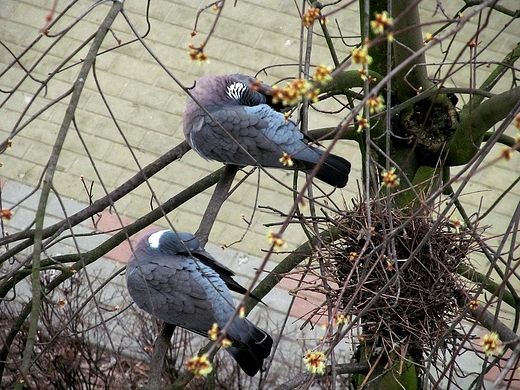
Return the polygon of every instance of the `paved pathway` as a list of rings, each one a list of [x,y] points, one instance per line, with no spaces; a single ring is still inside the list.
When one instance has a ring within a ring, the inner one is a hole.
[[[135,174],[140,166],[150,163],[183,140],[181,120],[185,97],[181,89],[138,42],[100,56],[96,62],[97,79],[121,130],[115,127],[90,74],[75,117],[82,141],[71,128],[59,161],[55,187],[63,199],[68,214],[83,208],[89,200],[80,177],[93,186],[94,199],[113,189]],[[202,74],[239,72],[252,75],[261,68],[281,63],[294,64],[299,60],[299,18],[292,1],[238,1],[236,7],[228,1],[206,51],[212,62],[201,65],[188,62],[188,43],[197,44],[205,38],[215,14],[211,9],[201,14],[197,36],[190,38],[197,10],[205,2],[153,0],[150,7],[150,31],[145,40],[161,61],[183,84],[189,85]],[[263,174],[257,195],[257,175],[252,175],[226,202],[211,235],[208,250],[239,273],[239,280],[246,285],[262,255],[260,248],[268,248],[265,223],[281,221],[276,215],[256,211],[249,232],[242,242],[223,252],[219,245],[240,239],[246,228],[243,218],[249,219],[258,197],[258,205],[274,205],[284,212],[292,203],[292,196]],[[47,110],[14,138],[13,146],[1,157],[2,197],[4,205],[15,204],[38,183],[48,159],[66,108],[66,99]],[[0,39],[17,55],[37,37],[53,1],[2,0],[0,4]],[[207,162],[191,152],[150,179],[150,185],[158,199],[163,202],[220,166],[216,163]],[[510,180],[513,171],[517,176],[520,159],[516,154],[510,163],[502,162],[477,174],[467,189],[474,192],[464,198],[470,212],[490,206]],[[31,74],[42,80],[75,47],[95,30],[108,10],[108,3],[93,10],[58,43]],[[38,83],[28,79],[0,111],[0,141],[7,138],[21,112],[29,103]],[[195,231],[211,194],[210,190],[169,214],[170,220],[180,230]],[[126,222],[138,218],[150,209],[151,191],[144,185],[115,204],[115,209]],[[361,163],[357,145],[347,141],[334,151],[348,157],[354,165],[349,185],[336,193],[334,199],[340,204],[356,197]],[[67,90],[77,74],[79,65],[59,73],[29,111],[29,116]],[[503,231],[520,196],[520,190],[517,186],[486,221],[492,226],[490,233]],[[15,217],[6,227],[13,232],[24,228],[32,218],[38,198],[36,194],[15,209]],[[125,1],[126,14],[141,34],[146,31],[145,2]],[[291,286],[288,282],[265,299],[267,304],[283,313],[290,301],[286,292]],[[480,60],[498,60],[516,44],[518,35],[509,30],[502,35],[502,52],[487,52]],[[28,69],[39,56],[55,40],[43,37],[20,62]],[[0,88],[4,90],[15,87],[25,72],[17,65],[0,78]],[[355,35],[359,17],[355,10],[340,14],[344,35]],[[112,273],[118,266],[110,260],[124,261],[129,255],[124,246],[108,254],[102,272]],[[133,38],[131,30],[121,17],[116,20],[112,33],[124,44]],[[317,64],[331,62],[325,45],[316,37],[311,60]],[[334,116],[312,113],[311,128],[336,125],[341,115]],[[267,83],[295,74],[294,67],[269,68],[269,74],[262,77]],[[303,241],[303,233],[294,225],[285,235],[290,250]],[[53,197],[48,208],[47,225],[64,216],[61,207]],[[88,250],[106,238],[105,234],[82,236],[79,249]],[[102,232],[118,226],[113,214],[104,212],[98,227]],[[497,15],[481,39],[500,29],[508,19]],[[13,59],[6,50],[0,47],[0,70]],[[60,253],[75,252],[73,244],[67,239],[57,249]],[[451,82],[466,87],[468,75],[459,73]],[[310,308],[300,300],[292,314],[298,316]],[[84,1],[72,9],[71,15],[79,16],[87,9]],[[50,32],[57,32],[70,24],[74,19],[67,17]],[[288,183],[292,177],[284,172],[272,172],[276,177]],[[70,60],[71,64],[78,62],[87,53],[84,48]],[[431,52],[430,61],[443,61],[442,53]],[[467,37],[462,33],[453,45],[461,48]],[[104,44],[105,48],[113,47],[115,39],[109,34]],[[427,3],[422,10],[428,19],[434,12]],[[92,232],[92,225],[80,225],[77,232]],[[347,56],[351,49],[345,46],[339,50],[339,57]],[[136,159],[129,153],[125,139],[131,146]],[[58,7],[63,8],[67,2],[59,0]],[[166,221],[158,221],[159,226],[167,226]],[[502,4],[514,6],[514,0]]]

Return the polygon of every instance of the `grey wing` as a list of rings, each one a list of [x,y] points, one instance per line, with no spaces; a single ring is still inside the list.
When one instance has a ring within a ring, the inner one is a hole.
[[[232,278],[235,274],[233,271],[218,261],[216,259],[203,249],[200,249],[191,253],[198,260],[208,267],[214,270],[218,275],[224,282],[229,289],[233,291],[241,294],[245,294],[247,290]],[[256,297],[252,296],[258,300]]]
[[[289,120],[281,113],[274,110],[266,104],[253,107],[243,107],[246,112],[265,121],[269,125],[261,130],[267,139],[269,139],[276,143],[284,152],[291,155],[295,164],[295,168],[302,169],[312,169],[314,165],[322,155],[313,147],[309,146],[303,140],[303,134],[300,132],[299,127]]]
[[[173,262],[170,255],[166,259],[158,256],[153,260],[144,264],[139,264],[134,260],[128,265],[127,274],[127,287],[137,306],[165,322],[182,327],[206,337],[208,331],[216,320],[214,310],[203,285],[194,277],[192,267],[183,265],[182,262]]]
[[[230,164],[247,165],[280,166],[279,160],[283,153],[281,148],[264,134],[263,130],[269,127],[268,121],[249,113],[241,106],[222,106],[217,107],[206,107],[211,116],[201,114],[193,123],[194,128],[189,131],[191,146],[200,154],[206,158]]]
[[[310,145],[303,141],[303,135],[295,124],[285,119],[284,115],[271,109],[266,104],[253,107],[243,107],[246,111],[266,121],[270,125],[262,130],[267,138],[274,140],[285,152],[291,155],[294,167],[307,172],[311,171],[322,157],[324,153],[319,149]],[[317,178],[333,186],[344,187],[347,183],[351,165],[349,161],[340,156],[329,154],[324,160],[320,168],[316,174]]]

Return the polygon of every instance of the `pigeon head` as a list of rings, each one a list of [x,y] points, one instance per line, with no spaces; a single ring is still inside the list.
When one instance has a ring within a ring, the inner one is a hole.
[[[266,97],[261,93],[249,87],[256,80],[243,75],[208,75],[197,80],[195,86],[190,91],[192,95],[202,106],[223,105],[233,105],[254,106],[266,103]]]
[[[247,75],[239,74],[232,74],[231,76],[237,79],[246,85],[251,89],[262,95],[262,98],[258,98],[262,102],[258,103],[256,102],[252,104],[243,103],[243,105],[253,106],[260,104],[266,104],[276,111],[281,112],[287,111],[289,109],[283,102],[279,101],[275,103],[273,100],[274,90],[272,86],[265,83],[256,78]],[[247,101],[248,99],[246,96],[243,100]],[[254,87],[252,86],[254,83]]]
[[[150,234],[144,239],[140,240],[139,244],[145,244],[148,251],[157,251],[169,254],[176,254],[183,253],[188,254],[192,252],[195,252],[200,249],[200,243],[197,237],[192,234],[183,232],[175,232],[171,230],[161,230]]]

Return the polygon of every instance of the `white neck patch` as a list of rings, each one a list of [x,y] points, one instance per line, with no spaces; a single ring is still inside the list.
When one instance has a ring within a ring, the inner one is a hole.
[[[246,89],[247,88],[243,83],[239,82],[235,82],[233,83],[227,87],[226,94],[233,99],[237,100],[241,100],[242,94]]]
[[[159,248],[160,240],[160,239],[165,232],[167,232],[167,230],[161,230],[150,235],[148,239],[148,244],[149,244],[151,248],[155,249]]]

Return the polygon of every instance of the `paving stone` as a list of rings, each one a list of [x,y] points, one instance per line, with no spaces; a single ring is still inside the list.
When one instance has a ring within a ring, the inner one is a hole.
[[[70,216],[84,209],[87,205],[79,203],[78,201],[67,197],[61,196],[59,200],[54,194],[51,194],[48,201],[46,210],[48,214],[52,215],[58,218],[65,218],[66,216]]]
[[[139,59],[133,58],[123,54],[119,54],[115,59],[110,71],[121,76],[126,77],[130,80],[137,80],[146,83],[154,80],[160,70],[160,68],[155,64],[140,61]]]
[[[95,136],[90,135],[85,131],[80,130],[81,140],[75,130],[74,130],[67,135],[63,148],[64,148],[63,152],[68,152],[75,153],[78,159],[84,162],[88,161],[87,158],[88,155],[95,159],[102,159],[106,156],[108,152],[115,147],[111,145],[104,140]],[[90,127],[91,123],[88,123],[83,126],[79,125],[78,128],[83,129]]]
[[[205,36],[209,31],[216,19],[217,15],[211,8],[204,10],[197,15],[197,13],[200,9],[200,6],[198,10],[186,8],[180,8],[178,13],[170,12],[166,20],[183,27],[187,27],[189,34],[194,28],[197,21],[196,31],[197,29],[197,35],[193,39],[197,41],[202,41],[201,36]]]
[[[104,185],[110,190],[113,189],[114,185],[120,177],[123,172],[123,169],[103,161],[94,161],[97,170],[97,174],[94,169],[90,164],[86,164],[85,161],[77,161],[72,165],[68,171],[68,173],[79,179],[82,175],[87,183],[91,181],[98,182],[103,181]],[[102,191],[100,187],[96,187],[98,195]],[[100,177],[97,176],[99,173]]]
[[[173,3],[169,1],[165,0],[161,0],[154,4],[150,8],[150,17],[160,20],[165,20],[169,14],[173,13],[176,14],[181,12],[181,5],[177,2]]]
[[[44,160],[49,158],[50,154],[52,151],[52,146],[41,143],[36,145],[26,154],[25,159],[30,162],[37,163],[43,162]]]
[[[176,141],[173,143],[179,143],[185,140],[183,132],[182,119],[183,114],[185,109],[185,98],[181,99],[177,96],[171,96],[169,101],[167,104],[166,110],[171,116],[171,123],[169,129],[171,135]]]
[[[132,117],[133,113],[138,109],[138,105],[134,103],[120,98],[114,97],[111,98],[109,103],[112,114],[117,120],[128,121]],[[86,111],[96,113],[98,113],[107,117],[110,116],[106,108],[105,104],[99,96],[93,95],[87,102],[85,106]]]
[[[54,175],[53,185],[57,192],[63,197],[65,197],[82,200],[87,200],[88,197],[82,184],[80,180],[80,175],[76,175],[68,172],[64,172],[57,170]],[[87,183],[91,183],[88,181],[86,177]],[[73,167],[79,163],[77,162]]]
[[[175,229],[192,233],[196,232],[199,226],[202,214],[191,210],[186,210],[182,208],[177,210],[172,216],[168,215],[171,223]],[[169,224],[165,220],[161,220],[157,222],[161,226],[168,228]]]
[[[33,188],[29,186],[23,184],[16,181],[9,180],[5,180],[2,184],[2,201],[6,204],[12,205],[20,203],[23,199],[23,207],[29,210],[36,210],[39,200],[38,192]]]
[[[36,185],[40,179],[43,169],[43,165],[36,165],[33,163],[23,160],[17,159],[12,157],[5,153],[1,158],[3,165],[0,169],[0,171],[4,177],[15,180],[23,181],[24,184],[31,185]]]
[[[4,114],[5,121],[2,123],[0,123],[0,136],[1,134],[3,140],[8,139],[12,139],[14,133],[15,134],[17,133],[15,132],[13,133],[14,126],[16,125],[19,115],[15,112],[7,109],[3,112]]]
[[[130,194],[116,201],[114,206],[118,213],[131,217],[135,219],[139,218],[144,215],[145,205],[146,204],[143,200],[143,198],[132,194]]]
[[[92,123],[88,123],[88,115],[86,119],[87,126],[83,126],[83,129],[89,133],[99,138],[103,142],[107,143],[109,149],[112,143],[123,144],[125,143],[124,139],[126,139],[130,145],[135,146],[139,145],[139,144],[146,134],[146,129],[132,124],[118,121],[120,132],[117,128],[112,119],[105,117],[95,116],[96,120]]]
[[[236,64],[239,63],[243,66],[252,69],[258,68],[258,64],[267,62],[269,64],[271,63],[275,56],[269,52],[263,52],[256,49],[245,47],[239,47],[236,45],[232,45],[224,50],[226,51],[225,61],[232,64]]]
[[[14,8],[10,11],[9,19],[21,25],[30,25],[30,21],[39,21],[44,22],[47,11],[43,8],[36,5],[26,3],[22,2],[17,2]]]
[[[148,84],[144,84],[138,83],[134,81],[134,82],[126,84],[123,88],[121,95],[131,99],[133,103],[134,102],[145,107],[151,105],[152,108],[161,107],[165,106],[166,102],[171,94],[162,88],[151,86]]]
[[[98,60],[96,60],[96,76],[102,92],[110,104],[112,97],[123,97],[122,92],[126,84],[130,82],[128,78],[102,70],[98,64]],[[87,77],[86,87],[93,90],[93,94],[97,94],[97,86],[94,78],[90,74],[88,78]],[[108,58],[113,60],[116,56],[102,56],[99,58],[103,59]],[[99,62],[105,62],[104,60]],[[108,69],[111,66],[107,66]],[[129,96],[127,96],[128,101]]]
[[[186,67],[191,66],[188,52],[189,50],[187,45],[172,46],[169,44],[165,44],[162,42],[151,42],[150,47],[153,53],[170,72],[174,73],[177,78],[183,78]],[[155,80],[165,80],[161,82],[154,81],[156,86],[167,89],[171,93],[175,92],[175,88],[180,91],[176,84],[166,72],[164,69],[160,69]],[[148,61],[153,65],[157,65],[154,59],[149,55],[145,57],[144,61]],[[181,98],[186,98],[183,94]],[[180,74],[175,71],[181,71]]]
[[[162,110],[154,109],[147,107],[141,106],[137,106],[133,113],[132,120],[133,123],[140,126],[151,129],[155,129],[155,131],[160,132],[166,133],[170,126],[171,117],[166,113]]]
[[[220,168],[220,166],[215,166],[208,164],[188,165],[191,169],[181,170],[187,157],[186,155],[179,161],[175,161],[156,175],[157,179],[164,180],[168,182],[174,182],[187,188],[199,180],[205,177],[210,173]]]
[[[13,212],[13,216],[9,222],[5,224],[5,229],[11,233],[15,232],[20,231],[28,227],[35,220],[35,216],[34,211],[23,208],[15,208]]]
[[[12,145],[13,146],[8,149],[10,155],[16,158],[22,158],[29,149],[30,149],[32,142],[31,140],[25,137],[19,136],[17,136]],[[5,137],[9,137],[8,133]]]
[[[107,145],[104,155],[100,158],[103,160],[110,160],[115,165],[126,168],[129,170],[128,174],[120,178],[117,183],[122,183],[127,180],[127,176],[135,174],[138,167],[139,166],[143,168],[147,165],[156,160],[156,156],[152,155],[132,146],[132,152],[135,156],[135,159],[129,150],[127,145],[123,145],[112,143],[107,143],[105,139],[102,142]]]

